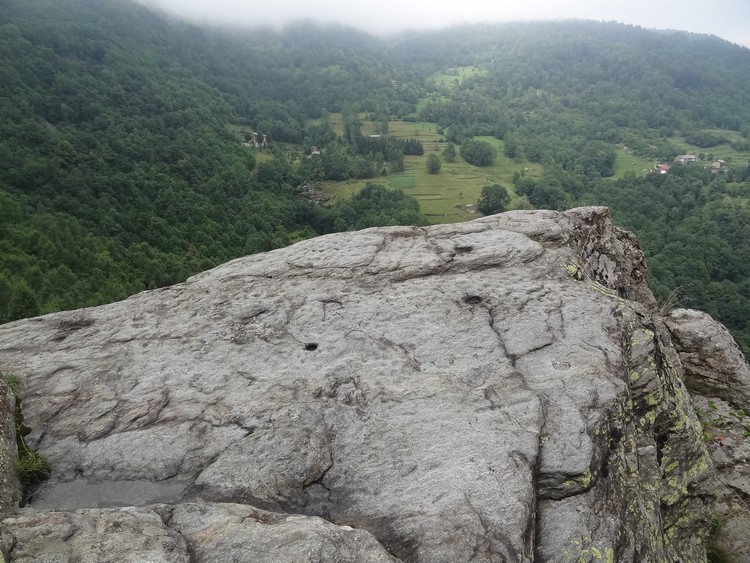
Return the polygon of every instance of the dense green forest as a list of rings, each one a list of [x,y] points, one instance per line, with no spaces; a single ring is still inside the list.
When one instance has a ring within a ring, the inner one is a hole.
[[[0,17],[0,229],[0,322],[50,311],[112,301],[141,290],[166,285],[240,255],[273,249],[320,233],[398,223],[426,223],[416,206],[401,194],[385,195],[371,189],[354,201],[325,209],[298,195],[308,161],[294,166],[276,145],[267,150],[258,164],[255,149],[241,145],[233,128],[257,129],[277,141],[304,142],[306,117],[320,114],[323,104],[336,109],[363,96],[374,95],[388,83],[371,57],[355,68],[331,69],[349,60],[350,40],[356,44],[359,36],[350,33],[331,43],[329,31],[319,30],[308,37],[311,44],[319,43],[324,56],[313,62],[309,43],[282,49],[282,37],[256,38],[254,44],[168,20],[133,3],[108,1],[42,1],[5,1]],[[327,167],[334,176],[336,163],[329,152]]]
[[[734,159],[718,174],[703,166],[723,147],[737,155],[750,153],[750,51],[713,37],[679,32],[661,32],[612,23],[568,22],[474,26],[381,39],[339,26],[296,25],[279,33],[267,30],[231,31],[195,27],[125,0],[0,0],[0,309],[0,322],[57,310],[110,302],[142,290],[170,284],[237,256],[272,249],[318,234],[377,225],[428,223],[413,196],[383,186],[387,177],[404,169],[404,159],[425,153],[421,141],[388,135],[394,120],[434,123],[446,143],[442,161],[462,160],[483,167],[497,158],[522,159],[540,166],[541,174],[518,173],[499,199],[503,205],[561,209],[584,204],[609,205],[617,222],[637,233],[646,251],[653,290],[661,301],[675,293],[682,305],[706,310],[728,325],[745,348],[750,351],[750,178],[747,160]],[[616,173],[618,153],[670,163],[686,146],[700,147],[702,160],[690,166],[673,166],[669,174]],[[321,182],[346,182],[356,178],[368,185],[352,199],[320,204],[311,194]],[[267,136],[268,146],[254,146],[252,132]],[[503,152],[475,137],[497,138]],[[341,115],[341,130],[333,126],[331,114]],[[456,80],[437,80],[449,71],[457,74]]]

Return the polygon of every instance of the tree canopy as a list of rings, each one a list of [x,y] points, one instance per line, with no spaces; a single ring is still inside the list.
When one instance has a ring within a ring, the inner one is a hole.
[[[427,159],[426,166],[429,173],[434,174],[439,173],[442,165],[440,157],[433,153],[431,153]]]
[[[507,190],[504,186],[497,184],[493,184],[482,188],[481,194],[477,204],[478,210],[485,215],[499,213],[505,211],[510,203],[511,199]]]
[[[461,157],[467,162],[479,166],[489,166],[493,162],[497,155],[497,150],[490,144],[484,141],[467,138],[461,144],[460,151]]]

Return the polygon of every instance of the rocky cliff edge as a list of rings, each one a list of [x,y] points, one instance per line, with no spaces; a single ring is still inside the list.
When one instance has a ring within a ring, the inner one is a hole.
[[[28,443],[49,459],[54,474],[23,509],[7,509],[1,523],[0,548],[8,561],[34,561],[44,553],[79,561],[560,561],[702,561],[715,487],[706,441],[683,381],[682,359],[646,285],[643,256],[633,236],[613,226],[606,208],[582,208],[565,212],[517,211],[452,225],[380,228],[310,239],[285,249],[235,260],[173,287],[141,293],[116,304],[19,321],[0,327],[0,368],[24,376],[23,406]]]

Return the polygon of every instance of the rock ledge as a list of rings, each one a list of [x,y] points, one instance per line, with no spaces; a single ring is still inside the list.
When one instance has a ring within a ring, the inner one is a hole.
[[[51,461],[54,476],[24,509],[7,512],[2,523],[2,552],[13,561],[31,561],[50,550],[83,560],[213,561],[217,560],[292,561],[653,561],[703,561],[713,486],[711,461],[682,379],[682,363],[645,283],[644,259],[633,236],[613,226],[606,208],[583,208],[564,212],[512,212],[460,224],[424,228],[392,227],[315,238],[278,251],[235,260],[173,287],[142,293],[116,304],[15,322],[0,327],[0,366],[25,375],[24,413],[31,444]]]

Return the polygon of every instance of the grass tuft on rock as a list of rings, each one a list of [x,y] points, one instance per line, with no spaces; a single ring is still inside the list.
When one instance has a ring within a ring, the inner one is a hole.
[[[23,379],[16,373],[0,373],[13,394],[15,401],[15,416],[16,438],[18,450],[18,460],[16,464],[16,472],[24,491],[28,491],[32,487],[49,478],[51,474],[51,468],[49,462],[40,454],[29,447],[25,440],[31,429],[24,425],[20,393],[23,386]]]
[[[35,451],[27,449],[22,455],[19,451],[19,458],[16,467],[18,478],[25,490],[49,478],[51,474],[51,468],[49,462],[41,455]]]
[[[707,563],[735,563],[735,561],[725,548],[720,545],[721,538],[723,534],[724,516],[720,514],[713,514],[710,525],[706,551]]]

